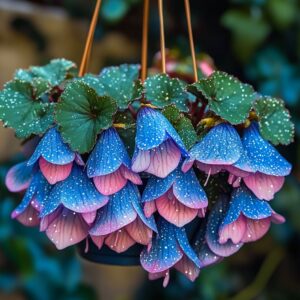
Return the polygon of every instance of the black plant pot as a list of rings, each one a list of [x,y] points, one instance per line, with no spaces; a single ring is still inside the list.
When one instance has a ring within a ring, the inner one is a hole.
[[[79,255],[85,259],[92,262],[102,264],[112,265],[125,266],[136,266],[140,264],[140,253],[144,247],[142,245],[136,244],[128,249],[128,250],[122,253],[117,253],[113,251],[104,244],[100,251],[97,246],[93,242],[89,237],[88,242],[88,251],[86,251],[86,241],[81,242],[78,246]]]
[[[85,240],[78,245],[78,251],[80,256],[88,261],[101,264],[123,266],[135,266],[140,265],[140,254],[142,250],[145,246],[137,244],[131,247],[126,251],[122,253],[117,253],[113,251],[104,244],[100,250],[93,242],[89,237],[88,242],[88,248]],[[201,220],[197,218],[189,224],[185,226],[186,232],[190,241],[192,242],[200,226]],[[85,250],[88,249],[88,251]]]

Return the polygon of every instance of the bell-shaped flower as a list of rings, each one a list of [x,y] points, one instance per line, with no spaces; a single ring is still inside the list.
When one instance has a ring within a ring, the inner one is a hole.
[[[236,130],[232,125],[225,123],[220,123],[211,129],[202,139],[202,140],[192,147],[189,153],[189,158],[187,158],[183,164],[182,169],[185,172],[191,168],[194,162],[196,162],[196,166],[201,170],[210,175],[216,174],[227,167],[225,166],[231,165],[238,161],[242,153],[243,149],[240,137]]]
[[[268,202],[259,200],[248,188],[243,185],[242,186],[234,190],[232,194],[228,209],[219,229],[219,242],[222,244],[226,243],[229,239],[235,244],[255,241],[264,236],[269,229],[272,222],[279,224],[284,222],[284,218],[280,215],[274,212],[268,203]]]
[[[191,245],[201,262],[201,267],[204,268],[218,263],[222,261],[223,259],[224,258],[216,254],[208,247],[206,239],[207,223],[207,217],[205,217],[205,218],[201,220],[200,226],[199,228],[193,236],[193,240],[191,241]]]
[[[182,156],[188,156],[187,151],[181,139],[176,131],[167,119],[158,111],[148,107],[143,107],[138,111],[137,122],[137,130],[135,142],[136,142],[134,155],[132,161],[132,170],[135,172],[146,172],[161,178],[165,178],[170,173],[177,168]]]
[[[113,250],[119,253],[125,251],[134,244],[137,243],[145,245],[150,245],[153,231],[157,231],[155,222],[153,217],[147,218],[144,214],[141,204],[140,194],[136,186],[129,181],[124,188],[118,192],[110,196],[108,204],[99,210],[98,210],[95,222],[89,232],[92,239],[99,248],[102,246],[103,242]]]
[[[33,174],[35,170],[34,166],[27,166],[27,161],[26,161],[19,163],[10,168],[6,175],[5,182],[6,186],[10,192],[20,192],[25,190],[29,187],[32,177]]]
[[[76,213],[80,213],[87,222],[92,223],[96,216],[96,211],[108,202],[108,197],[99,193],[84,171],[81,166],[74,165],[71,173],[69,177],[63,181],[57,183],[46,196],[43,203],[40,216],[44,217],[52,213],[61,206],[70,210]]]
[[[210,250],[218,256],[223,257],[227,257],[235,253],[243,246],[242,242],[238,243],[234,243],[230,240],[224,243],[220,243],[219,230],[225,217],[228,210],[229,202],[229,198],[225,195],[220,195],[219,199],[214,205],[208,216],[205,239]]]
[[[242,177],[245,184],[259,199],[266,200],[270,200],[274,198],[274,194],[280,190],[284,182],[284,176],[290,175],[291,169],[291,164],[285,160],[271,144],[262,138],[259,132],[258,125],[255,121],[249,127],[244,130],[242,141],[244,151],[241,159],[232,166],[228,168],[228,171],[236,177]],[[230,177],[231,182],[233,182],[237,179]],[[244,172],[244,174],[240,174],[240,172]]]
[[[46,196],[50,191],[52,187],[47,181],[39,170],[33,176],[29,186],[27,189],[25,194],[20,204],[12,213],[12,219],[16,218],[19,222],[26,226],[36,226],[40,224],[39,213],[43,202]]]
[[[87,173],[89,178],[93,178],[94,183],[99,192],[105,195],[111,195],[121,190],[126,184],[128,180],[136,184],[143,184],[138,174],[131,171],[131,161],[124,145],[117,132],[113,127],[104,131],[91,154],[87,162]]]
[[[170,277],[169,270],[173,267],[182,273],[193,282],[198,276],[200,271],[201,263],[199,259],[190,245],[184,227],[180,228],[166,221],[162,218],[160,218],[157,223],[158,229],[158,233],[154,238],[150,249],[145,248],[142,252],[140,258],[142,267],[149,272],[149,279],[153,280],[164,276],[163,286],[166,287]]]
[[[84,164],[80,156],[76,153],[72,151],[68,145],[64,143],[62,139],[60,134],[54,126],[46,132],[37,146],[33,154],[28,161],[29,166],[34,164],[38,161],[39,166],[41,171],[50,184],[54,184],[65,179],[70,175],[73,165],[73,161],[80,165]]]
[[[84,215],[73,211],[66,208],[60,205],[55,211],[48,215],[42,218],[41,223],[40,230],[45,232],[48,237],[54,244],[59,250],[63,249],[69,246],[77,244],[83,240],[88,237],[88,232],[90,227],[84,218]]]
[[[162,217],[174,225],[181,227],[192,221],[197,215],[201,215],[203,211],[208,205],[208,201],[205,192],[201,186],[193,170],[192,169],[185,173],[182,172],[180,166],[165,178],[160,178],[152,176],[149,178],[142,197],[142,202],[145,203],[144,209],[146,216],[150,216],[157,210]]]

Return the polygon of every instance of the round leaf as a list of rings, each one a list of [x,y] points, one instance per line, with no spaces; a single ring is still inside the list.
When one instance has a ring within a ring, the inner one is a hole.
[[[175,104],[177,108],[181,111],[186,112],[188,111],[187,102],[188,96],[185,90],[185,83],[176,78],[171,78],[165,74],[157,74],[146,79],[145,84],[145,96],[147,100],[157,107],[162,108],[166,106],[171,104]]]
[[[238,79],[224,72],[216,71],[210,76],[195,83],[189,87],[189,90],[196,95],[200,93],[207,99],[210,110],[214,112],[222,118],[233,124],[239,124],[244,122],[248,116],[256,96],[254,89],[250,85],[241,83]]]
[[[114,100],[107,96],[98,96],[95,90],[91,88],[86,84],[80,81],[75,81],[69,84],[61,96],[61,101],[57,104],[56,119],[63,138],[71,147],[75,151],[82,153],[90,151],[93,147],[96,141],[97,136],[101,130],[109,128],[113,122],[113,116],[117,110],[117,106]]]
[[[8,83],[0,94],[0,119],[4,122],[4,126],[12,127],[16,131],[16,135],[21,138],[26,138],[33,134],[41,134],[45,132],[53,122],[53,117],[54,103],[43,102],[39,97],[44,93],[47,86],[42,82],[36,81],[34,86],[27,82],[19,80],[16,80]]]
[[[268,140],[275,145],[282,144],[287,145],[293,141],[294,133],[294,125],[291,121],[291,117],[289,111],[285,107],[284,103],[281,99],[264,97],[257,100],[254,105],[255,110],[259,119],[259,123],[260,131],[263,137]]]

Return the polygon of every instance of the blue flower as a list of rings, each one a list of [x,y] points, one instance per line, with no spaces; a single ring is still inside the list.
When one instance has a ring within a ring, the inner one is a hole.
[[[89,178],[93,178],[94,183],[99,192],[105,195],[111,195],[121,190],[126,184],[128,180],[136,184],[143,184],[138,174],[131,171],[131,161],[124,145],[117,132],[113,127],[109,129],[104,131],[101,136],[94,149],[90,155],[87,164],[87,173]]]
[[[181,139],[176,131],[167,119],[158,111],[148,107],[144,107],[139,110],[137,118],[137,129],[135,150],[132,162],[132,170],[137,173],[145,171],[158,177],[163,178],[175,170],[179,163],[183,154],[184,158],[188,155],[184,145]]]
[[[130,247],[137,242],[144,245],[148,245],[151,241],[153,231],[157,231],[155,222],[153,217],[147,218],[144,214],[141,205],[141,201],[139,192],[136,186],[129,182],[128,182],[124,188],[118,192],[110,196],[108,204],[99,210],[94,225],[90,230],[90,234],[93,240],[99,248],[102,246],[103,242],[113,250],[119,253],[125,251]]]
[[[36,226],[40,224],[39,213],[43,204],[45,198],[52,188],[53,187],[49,184],[40,171],[37,171],[33,176],[29,186],[27,189],[25,194],[21,202],[17,208],[12,212],[12,218],[15,218],[25,226]]]
[[[173,267],[182,273],[188,278],[193,281],[198,277],[201,265],[201,262],[190,245],[184,228],[177,227],[169,223],[162,218],[160,218],[157,223],[158,229],[158,233],[154,238],[150,249],[145,248],[141,254],[141,264],[145,270],[149,272],[149,279],[156,279],[161,277],[165,277],[163,286],[167,286],[170,277],[169,273],[169,269]]]
[[[224,258],[216,254],[209,248],[206,240],[207,222],[207,218],[205,218],[201,220],[200,227],[196,232],[191,243],[191,245],[201,262],[201,267],[204,268],[218,263],[222,261],[223,259]]]
[[[243,153],[240,159],[232,166],[227,169],[231,173],[230,182],[231,183],[239,182],[242,178],[247,187],[260,199],[265,200],[270,200],[274,198],[274,194],[282,188],[284,181],[284,177],[291,173],[291,164],[282,157],[273,146],[261,137],[257,123],[253,122],[249,127],[245,129],[242,139],[243,149]]]
[[[273,211],[268,202],[260,200],[248,190],[245,186],[241,186],[233,191],[229,205],[229,207],[219,229],[219,242],[222,244],[226,243],[230,238],[234,244],[249,242],[257,240],[264,236],[270,227],[271,222],[278,223],[284,223],[284,218]]]
[[[93,221],[91,217],[91,213],[95,218],[97,210],[105,205],[108,201],[108,197],[100,194],[89,179],[84,171],[81,166],[74,165],[71,173],[69,177],[53,186],[51,190],[45,197],[41,210],[41,217],[44,217],[52,213],[61,206],[70,210],[77,213],[80,213],[89,220]]]
[[[182,172],[180,167],[179,167],[171,173],[165,178],[160,178],[151,176],[148,181],[142,196],[142,202],[145,203],[144,209],[146,216],[150,216],[158,209],[159,214],[171,223],[180,227],[185,225],[193,220],[198,214],[202,216],[208,204],[208,201],[205,193],[192,169],[185,173]]]
[[[28,166],[33,165],[38,161],[40,169],[43,174],[50,184],[54,184],[65,179],[70,175],[73,165],[73,161],[80,165],[84,164],[81,158],[78,154],[73,152],[68,145],[64,143],[62,139],[60,134],[54,126],[53,128],[49,129],[46,133],[42,138],[31,157],[28,161]]]
[[[220,243],[219,230],[228,210],[229,201],[227,195],[220,195],[219,199],[213,207],[208,217],[206,232],[205,238],[208,246],[211,251],[217,255],[221,257],[227,257],[235,253],[243,246],[243,242],[236,243],[236,244],[229,240],[225,242]]]
[[[32,178],[33,173],[36,171],[34,167],[35,166],[28,166],[26,161],[19,163],[10,168],[6,175],[5,182],[6,186],[10,192],[18,192],[26,190],[29,186]]]
[[[240,137],[236,130],[232,125],[225,123],[221,123],[212,128],[203,138],[201,141],[192,147],[189,153],[189,158],[186,159],[182,167],[183,171],[185,172],[190,169],[195,161],[198,168],[203,171],[210,175],[216,174],[225,168],[226,166],[231,165],[238,161],[242,153],[243,149]]]

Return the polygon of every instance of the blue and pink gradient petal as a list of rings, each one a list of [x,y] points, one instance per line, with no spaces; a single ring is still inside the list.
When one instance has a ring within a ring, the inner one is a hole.
[[[60,134],[55,127],[53,127],[47,131],[37,146],[33,154],[28,161],[28,166],[34,165],[37,161],[41,171],[50,184],[54,184],[65,179],[70,175],[74,160],[79,166],[84,164],[79,154],[72,151],[68,145],[64,143],[62,139]]]
[[[152,176],[149,178],[142,197],[142,202],[145,204],[144,209],[146,216],[150,216],[157,210],[162,217],[175,225],[181,227],[189,223],[199,214],[199,210],[203,210],[207,207],[208,203],[207,197],[196,176],[193,170],[183,173],[179,165],[179,167],[165,178],[160,178]]]
[[[182,157],[187,157],[188,155],[187,151],[180,137],[169,121],[158,111],[148,107],[143,107],[138,111],[137,122],[137,128],[135,149],[132,161],[132,170],[137,173],[142,172],[146,172],[161,178],[164,178],[169,175],[172,171],[176,169],[179,164]]]
[[[111,195],[121,190],[126,184],[128,180],[138,185],[142,184],[142,182],[139,175],[131,171],[131,161],[126,149],[115,128],[111,128],[104,131],[101,135],[87,162],[87,171],[88,177],[93,179],[95,185],[99,192],[105,195]]]

